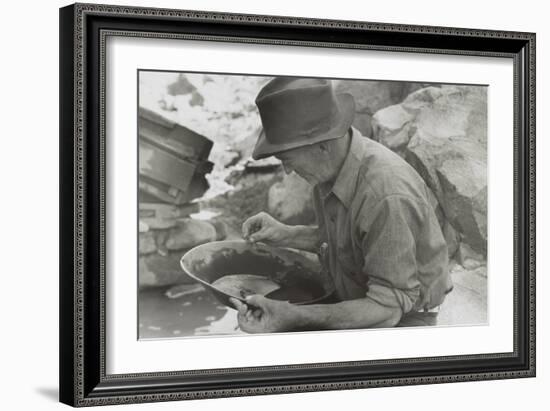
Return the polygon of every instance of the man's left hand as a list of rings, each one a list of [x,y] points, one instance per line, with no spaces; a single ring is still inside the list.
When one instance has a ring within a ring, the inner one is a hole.
[[[246,304],[234,298],[229,299],[238,312],[238,318],[240,329],[248,333],[262,333],[290,331],[295,325],[296,318],[295,313],[295,306],[287,302],[278,301],[266,298],[260,295],[252,295],[245,297]]]

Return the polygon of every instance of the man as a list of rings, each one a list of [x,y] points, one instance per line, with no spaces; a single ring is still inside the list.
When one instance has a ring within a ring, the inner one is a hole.
[[[319,79],[293,78],[275,78],[260,91],[256,100],[263,127],[252,156],[258,159],[273,155],[281,160],[286,173],[295,172],[314,186],[314,204],[318,223],[317,227],[285,225],[264,212],[251,217],[243,224],[243,237],[250,241],[317,252],[333,280],[339,303],[299,306],[254,295],[247,298],[245,304],[233,298],[241,329],[247,332],[273,332],[299,330],[339,329],[423,325],[433,325],[438,307],[452,287],[447,267],[448,261],[447,247],[434,211],[428,199],[428,189],[417,172],[400,157],[380,144],[363,136],[352,125],[354,113],[354,99],[348,94],[335,95],[330,81]]]

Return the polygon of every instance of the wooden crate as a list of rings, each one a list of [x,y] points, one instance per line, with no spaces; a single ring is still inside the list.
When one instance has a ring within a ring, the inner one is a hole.
[[[209,139],[169,120],[154,112],[140,107],[138,128],[139,138],[139,179],[140,201],[155,202],[165,202],[178,205],[187,203],[193,199],[202,196],[209,187],[205,175],[212,170],[213,164],[207,160],[213,144]]]

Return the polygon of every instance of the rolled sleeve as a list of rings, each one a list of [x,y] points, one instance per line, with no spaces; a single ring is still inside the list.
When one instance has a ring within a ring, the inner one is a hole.
[[[420,283],[417,272],[416,240],[420,237],[425,205],[412,198],[401,195],[391,195],[386,197],[364,214],[360,222],[361,236],[361,244],[364,256],[364,271],[368,276],[368,289],[367,296],[381,305],[395,308],[400,307],[404,314],[412,310],[420,296]]]

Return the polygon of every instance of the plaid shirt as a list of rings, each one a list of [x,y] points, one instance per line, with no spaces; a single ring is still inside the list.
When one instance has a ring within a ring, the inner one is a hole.
[[[317,217],[325,264],[333,279],[338,296],[342,301],[367,297],[384,306],[401,308],[403,313],[431,308],[440,305],[452,287],[448,269],[448,255],[447,246],[433,208],[428,199],[428,190],[423,180],[411,166],[395,153],[373,140],[363,137],[359,131],[352,127],[351,146],[342,168],[332,186],[325,184],[314,187],[314,204]]]

